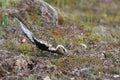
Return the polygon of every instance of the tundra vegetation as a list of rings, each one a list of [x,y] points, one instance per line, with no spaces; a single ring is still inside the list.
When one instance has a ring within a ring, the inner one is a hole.
[[[51,6],[45,6],[45,4],[41,2],[42,0],[0,0],[0,79],[5,80],[17,80],[15,79],[22,80],[119,80],[120,78],[120,0],[44,0],[44,1]],[[30,31],[34,34],[37,39],[42,39],[53,45],[60,44],[64,46],[68,50],[67,55],[62,56],[55,53],[51,53],[46,51],[42,51],[36,48],[24,35],[19,26],[19,25],[14,16],[16,16],[16,12],[25,22],[25,24]],[[57,11],[57,16],[52,9],[52,8]],[[43,14],[42,12],[43,9]]]

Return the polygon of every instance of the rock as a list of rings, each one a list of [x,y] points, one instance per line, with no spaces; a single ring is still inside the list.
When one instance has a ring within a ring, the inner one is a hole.
[[[84,48],[86,49],[87,47],[87,45],[82,43],[80,45]]]
[[[51,80],[49,76],[47,76],[42,80]]]
[[[114,74],[116,75],[113,75],[114,78],[120,78],[120,75]]]

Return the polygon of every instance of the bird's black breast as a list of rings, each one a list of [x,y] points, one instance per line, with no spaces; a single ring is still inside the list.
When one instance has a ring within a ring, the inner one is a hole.
[[[37,47],[42,50],[48,50],[48,47],[44,44],[38,44]]]
[[[36,46],[37,47],[42,50],[48,50],[48,46],[43,43],[41,43],[35,39],[33,38],[34,41]]]

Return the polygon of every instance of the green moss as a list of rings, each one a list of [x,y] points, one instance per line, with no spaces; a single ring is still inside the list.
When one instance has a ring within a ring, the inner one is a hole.
[[[31,75],[28,77],[24,77],[24,80],[37,80],[36,76],[35,75]]]
[[[109,58],[113,59],[113,55],[111,54],[106,54],[106,57]]]
[[[96,59],[92,59],[88,57],[84,57],[74,56],[70,56],[72,57],[61,58],[57,59],[53,59],[51,62],[56,65],[59,69],[63,69],[66,68],[64,69],[72,68],[76,66],[85,66],[90,64],[97,65],[99,64],[100,60]]]
[[[98,42],[102,41],[102,38],[100,36],[96,35],[90,35],[89,38],[91,41]]]
[[[110,73],[113,74],[120,74],[120,69],[118,68],[114,68],[110,70]]]

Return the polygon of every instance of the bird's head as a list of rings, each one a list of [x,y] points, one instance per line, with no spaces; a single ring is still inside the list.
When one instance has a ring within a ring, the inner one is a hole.
[[[67,51],[64,47],[65,46],[59,45],[56,47],[56,52],[61,55],[63,55],[68,52]]]

